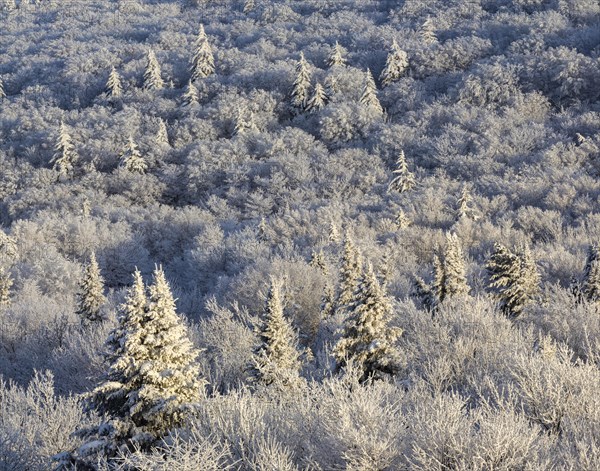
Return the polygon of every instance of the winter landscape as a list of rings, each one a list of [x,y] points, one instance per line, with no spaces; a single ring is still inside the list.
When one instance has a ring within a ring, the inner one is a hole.
[[[600,457],[600,3],[589,0],[1,0],[0,19],[0,471],[91,470],[211,471],[564,470],[598,471]]]

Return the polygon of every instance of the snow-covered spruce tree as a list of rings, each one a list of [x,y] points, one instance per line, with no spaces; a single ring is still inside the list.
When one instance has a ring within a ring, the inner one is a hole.
[[[408,67],[408,58],[407,53],[400,48],[396,40],[394,40],[387,58],[385,66],[380,76],[380,80],[383,87],[385,87],[402,77]]]
[[[377,96],[377,88],[373,77],[371,72],[368,68],[365,75],[365,80],[362,94],[360,99],[360,103],[364,106],[372,109],[379,113],[383,113],[383,109]]]
[[[186,327],[176,312],[175,302],[161,267],[154,271],[154,284],[150,287],[148,297],[139,270],[134,275],[134,283],[119,311],[117,327],[112,331],[106,344],[108,369],[104,381],[89,396],[91,406],[108,417],[108,422],[100,426],[97,432],[99,439],[84,446],[80,453],[101,451],[112,457],[118,449],[130,449],[135,444],[146,448],[173,429],[182,425],[190,407],[202,399],[204,383],[200,380],[197,359],[198,353],[187,336]]]
[[[1,76],[0,78],[0,100],[6,98],[6,94],[4,88],[4,84]]]
[[[446,244],[442,258],[434,254],[433,261],[433,279],[430,287],[425,281],[418,277],[415,278],[413,293],[421,302],[424,307],[433,311],[444,301],[449,298],[468,295],[469,289],[465,273],[465,264],[460,242],[455,234],[446,233]]]
[[[397,214],[395,221],[396,225],[399,230],[404,229],[408,227],[412,224],[412,222],[405,213],[403,209],[400,209]]]
[[[456,220],[458,221],[465,218],[468,219],[476,220],[476,216],[474,211],[471,205],[472,201],[472,197],[467,185],[464,185],[462,189],[461,194],[457,201],[456,206]]]
[[[426,45],[430,45],[436,43],[437,39],[433,25],[433,24],[430,18],[427,18],[421,26],[419,30],[419,35],[421,39]]]
[[[326,263],[325,256],[322,250],[317,251],[313,251],[311,254],[311,258],[309,262],[309,265],[315,268],[318,268],[326,277],[329,273]]]
[[[517,253],[513,253],[501,244],[495,243],[494,251],[486,265],[490,278],[490,288],[494,290],[501,309],[510,318],[518,317],[539,291],[540,276],[528,246],[522,247]]]
[[[311,113],[320,111],[329,101],[329,97],[327,95],[323,86],[319,82],[315,86],[313,94],[307,104],[306,110]]]
[[[341,337],[334,348],[334,354],[339,367],[345,366],[348,362],[352,362],[363,371],[361,379],[363,381],[371,377],[378,378],[385,374],[395,374],[398,369],[398,353],[394,343],[402,333],[400,329],[388,326],[392,315],[392,306],[390,300],[380,285],[373,271],[372,266],[368,264],[366,272],[362,275],[356,288],[351,302],[347,309],[348,314],[344,322]]]
[[[431,289],[433,297],[432,307],[437,307],[446,297],[446,280],[445,276],[446,274],[444,261],[438,255],[434,255],[433,260],[433,279]]]
[[[445,293],[445,297],[451,297],[460,296],[468,294],[469,290],[465,273],[465,263],[462,249],[458,238],[456,234],[446,233],[446,245],[443,264],[444,271]]]
[[[584,270],[583,279],[581,285],[581,295],[590,302],[595,302],[600,301],[600,247],[596,242],[596,244],[589,245],[586,263]]]
[[[131,172],[143,174],[147,171],[148,166],[146,160],[142,156],[132,136],[129,136],[128,141],[124,149],[120,155],[120,166]]]
[[[13,281],[11,276],[9,272],[2,267],[0,267],[0,309],[3,309],[9,307],[11,303],[11,298],[10,298]]]
[[[339,277],[339,290],[336,302],[336,312],[343,311],[352,300],[354,292],[361,275],[362,265],[360,254],[358,250],[355,246],[348,233],[345,237]]]
[[[291,95],[291,103],[294,108],[300,111],[305,111],[309,97],[309,92],[311,85],[311,77],[308,63],[305,58],[303,53],[301,51],[299,60],[296,67],[296,78],[293,85]]]
[[[329,227],[329,240],[334,243],[338,243],[342,240],[341,239],[340,233],[336,223],[333,221],[331,221]]]
[[[249,110],[239,107],[237,113],[235,121],[235,125],[233,133],[234,136],[238,135],[242,135],[248,132],[248,131],[257,130],[257,128],[254,122],[254,114]]]
[[[195,51],[191,61],[190,69],[191,73],[191,81],[194,81],[205,78],[215,73],[215,67],[214,58],[211,47],[202,24],[201,23],[196,41]]]
[[[197,88],[190,79],[187,86],[186,90],[183,96],[183,106],[191,106],[199,104],[199,92]]]
[[[145,70],[143,78],[143,88],[146,90],[159,90],[164,88],[165,84],[163,79],[162,79],[160,66],[153,50],[149,49],[147,56],[147,61]]]
[[[123,93],[123,89],[120,75],[119,74],[113,66],[108,78],[105,89],[105,92],[108,98],[117,99],[121,97]]]
[[[94,252],[91,252],[89,263],[85,267],[83,276],[79,283],[79,289],[77,293],[77,308],[76,312],[80,318],[82,325],[87,325],[104,320],[101,314],[100,310],[102,306],[106,301],[104,294],[104,281]]]
[[[267,297],[262,326],[260,330],[260,344],[255,351],[252,359],[251,372],[255,381],[265,385],[276,384],[283,385],[291,383],[298,378],[301,365],[300,356],[297,346],[297,336],[293,328],[284,316],[279,283],[272,279]]]
[[[393,172],[395,176],[388,186],[388,191],[401,193],[409,191],[415,186],[415,180],[414,175],[408,168],[404,152],[401,150],[396,164],[396,168]]]
[[[344,50],[336,40],[335,45],[331,49],[330,53],[328,57],[327,64],[330,68],[336,66],[342,66],[346,65],[346,60],[344,56]]]
[[[158,127],[156,137],[156,143],[161,146],[165,146],[170,147],[170,145],[168,133],[167,126],[165,122],[162,118],[158,118]]]
[[[323,319],[331,316],[335,314],[335,292],[334,288],[330,283],[326,283],[323,292],[321,303],[321,316]]]
[[[59,177],[68,178],[72,178],[74,173],[74,164],[78,161],[79,157],[72,142],[72,139],[64,122],[61,122],[58,138],[54,149],[55,153],[51,161],[53,165],[53,169],[59,173]]]

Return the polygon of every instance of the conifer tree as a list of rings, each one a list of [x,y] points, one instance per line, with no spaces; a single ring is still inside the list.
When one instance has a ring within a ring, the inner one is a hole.
[[[167,126],[165,122],[162,118],[158,118],[158,128],[156,136],[156,144],[164,146],[170,146],[169,138],[168,133]]]
[[[83,276],[79,283],[79,289],[77,295],[77,310],[76,312],[79,316],[83,325],[103,321],[100,310],[102,306],[106,301],[103,293],[104,289],[104,281],[99,268],[94,251],[92,252],[88,263],[85,268]]]
[[[215,67],[214,58],[211,47],[202,24],[201,23],[196,42],[195,51],[191,63],[191,81],[194,81],[205,78],[215,73]]]
[[[588,251],[581,289],[581,293],[588,301],[595,302],[600,301],[600,246],[597,244],[591,244]]]
[[[142,156],[132,136],[129,136],[128,141],[124,149],[120,155],[120,166],[133,173],[145,174],[148,166],[146,160]]]
[[[186,90],[183,96],[183,106],[191,106],[199,104],[199,92],[197,88],[190,79],[187,86]]]
[[[446,246],[444,250],[442,259],[436,254],[433,259],[433,279],[430,287],[421,278],[415,277],[414,293],[421,301],[424,306],[428,309],[434,310],[442,303],[449,298],[467,295],[469,290],[465,273],[464,259],[459,240],[455,234],[446,233]]]
[[[341,241],[341,237],[337,226],[334,221],[331,221],[329,227],[329,240],[334,243],[338,243]]]
[[[292,100],[292,106],[298,110],[303,111],[305,110],[308,102],[311,79],[308,62],[306,60],[303,53],[301,51],[299,60],[296,67],[296,78],[294,82],[291,94]]]
[[[147,56],[147,62],[143,79],[143,88],[146,90],[158,90],[163,89],[165,85],[164,81],[161,76],[161,69],[157,59],[153,50],[149,49]]]
[[[393,172],[395,176],[388,186],[388,191],[401,193],[409,191],[415,186],[415,180],[414,175],[408,168],[408,167],[404,153],[401,149],[396,165],[396,168]]]
[[[381,105],[377,96],[377,88],[371,72],[368,68],[367,70],[362,95],[360,99],[360,103],[364,106],[372,109],[379,113],[383,113],[383,109]]]
[[[432,287],[431,291],[434,297],[432,305],[435,307],[446,299],[446,274],[445,267],[443,262],[438,255],[434,255],[433,260],[433,276]]]
[[[400,329],[388,326],[392,315],[392,307],[391,302],[379,283],[369,263],[366,272],[361,276],[350,303],[347,309],[348,315],[345,320],[341,337],[334,348],[334,355],[341,368],[349,361],[355,363],[363,372],[361,380],[365,380],[370,377],[378,378],[383,374],[395,374],[398,369],[398,354],[395,343],[402,333]]]
[[[395,221],[398,228],[399,229],[404,229],[408,227],[412,224],[412,222],[406,215],[404,211],[405,210],[400,209],[397,214],[396,219]]]
[[[405,51],[401,50],[396,40],[394,40],[387,58],[385,66],[380,76],[380,80],[383,87],[385,87],[398,80],[404,73],[408,67],[408,57]]]
[[[281,298],[280,285],[272,279],[265,306],[264,319],[260,333],[261,344],[256,349],[253,356],[253,364],[251,370],[256,381],[268,385],[274,383],[283,384],[288,383],[298,377],[301,365],[299,353],[297,347],[297,336],[291,325],[284,316]]]
[[[9,307],[11,303],[11,298],[10,298],[13,281],[11,277],[9,272],[4,269],[4,267],[0,267],[0,309],[3,309]]]
[[[464,258],[460,242],[456,234],[446,233],[446,246],[444,260],[445,297],[451,297],[464,295],[468,294],[469,290],[465,273],[465,267]]]
[[[263,216],[261,219],[257,227],[257,239],[260,241],[268,241],[269,237],[267,232],[268,232],[266,220]]]
[[[119,74],[113,66],[112,68],[107,81],[105,90],[108,97],[113,99],[117,99],[121,97],[123,92],[121,78]]]
[[[79,157],[75,150],[71,137],[64,122],[61,122],[60,126],[59,135],[54,149],[55,153],[51,161],[54,170],[58,172],[60,177],[72,178],[74,171],[74,166]]]
[[[421,26],[419,31],[419,35],[421,39],[426,45],[430,45],[438,41],[437,39],[431,18],[427,18]]]
[[[314,251],[312,252],[310,262],[309,260],[309,265],[316,268],[320,269],[325,276],[329,274],[326,263],[325,256],[322,250],[317,251],[319,252]]]
[[[339,278],[339,291],[336,303],[336,311],[344,310],[348,304],[352,301],[353,294],[361,274],[362,268],[362,264],[359,252],[348,234],[346,234],[344,242],[343,252]]]
[[[321,304],[321,317],[324,319],[331,316],[335,314],[335,292],[333,287],[330,283],[326,283],[323,294]]]
[[[422,278],[418,276],[414,278],[413,289],[413,295],[419,299],[424,308],[430,311],[434,310],[437,304],[436,300],[436,296],[433,291],[432,287],[427,284]]]
[[[456,206],[456,219],[459,220],[467,218],[468,219],[476,220],[476,216],[474,211],[471,205],[472,201],[472,197],[467,185],[464,185],[461,192],[461,196],[458,198]]]
[[[324,88],[319,82],[315,86],[313,95],[308,102],[306,108],[307,112],[318,112],[329,102],[329,98],[326,93]]]
[[[106,359],[109,368],[104,381],[90,394],[90,403],[99,413],[108,415],[109,422],[99,428],[100,435],[105,441],[105,450],[114,452],[120,447],[130,447],[134,442],[146,447],[173,429],[182,425],[189,407],[201,400],[203,384],[200,380],[197,359],[198,353],[187,336],[187,329],[176,312],[175,302],[161,267],[154,271],[154,284],[150,287],[148,297],[139,271],[134,274],[134,285],[129,291],[125,302],[120,308],[117,327],[113,330],[106,344],[107,350]]]
[[[330,68],[336,66],[342,66],[346,65],[346,60],[344,56],[344,50],[339,44],[337,40],[335,44],[331,49],[328,59],[327,63]]]
[[[1,76],[0,78],[0,100],[6,98],[6,94],[4,88],[4,84]]]
[[[514,254],[504,246],[497,243],[494,246],[494,251],[486,265],[490,278],[490,287],[495,291],[495,295],[503,312],[509,317],[514,318],[518,317],[539,291],[539,285],[540,277],[534,260],[527,245],[523,247]]]
[[[247,133],[248,131],[257,130],[257,128],[254,122],[254,114],[249,110],[239,107],[237,113],[236,117],[234,130],[233,134],[234,136]]]

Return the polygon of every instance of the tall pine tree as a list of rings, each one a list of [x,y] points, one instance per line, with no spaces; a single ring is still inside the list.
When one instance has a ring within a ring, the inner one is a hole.
[[[517,318],[525,308],[534,298],[538,294],[540,278],[536,265],[528,246],[523,246],[515,254],[497,242],[494,246],[494,251],[486,265],[490,280],[490,287],[493,291],[501,309],[509,318]]]
[[[135,443],[147,447],[173,429],[182,425],[191,406],[203,398],[203,383],[199,378],[197,358],[198,354],[188,337],[186,327],[176,312],[175,303],[162,268],[157,268],[154,273],[154,283],[149,289],[148,296],[139,272],[134,273],[134,283],[119,311],[118,324],[107,341],[107,355],[108,371],[103,382],[90,394],[90,403],[99,413],[108,415],[108,423],[102,425],[98,430],[101,446],[108,454],[113,454],[120,448],[129,448]]]
[[[305,58],[303,53],[301,51],[299,60],[296,67],[296,78],[294,82],[291,94],[292,102],[292,106],[299,111],[305,111],[309,97],[309,92],[311,84],[311,77],[308,63]]]
[[[74,174],[74,167],[79,158],[73,144],[72,139],[64,122],[61,121],[59,133],[54,150],[55,152],[51,161],[53,165],[53,169],[59,173],[59,178],[72,178]]]
[[[4,88],[4,84],[1,76],[0,78],[0,100],[6,98],[6,94]]]
[[[146,161],[141,154],[132,136],[130,135],[127,143],[120,155],[120,166],[133,173],[145,174],[148,166]]]
[[[307,103],[306,110],[311,113],[317,112],[324,108],[325,105],[329,102],[329,98],[326,93],[324,87],[318,82],[315,86],[313,94],[309,101]]]
[[[408,169],[408,165],[403,151],[401,149],[396,164],[396,168],[393,172],[395,176],[388,186],[388,191],[401,193],[409,191],[415,186],[415,181],[414,174]]]
[[[370,70],[368,68],[365,75],[365,80],[362,94],[360,99],[360,103],[364,106],[373,110],[381,114],[383,113],[383,109],[377,96],[377,87],[374,79]]]
[[[160,66],[153,50],[149,49],[147,56],[147,61],[145,71],[143,78],[143,88],[146,90],[159,90],[164,88],[165,84],[163,79],[162,79]]]
[[[345,320],[341,337],[334,348],[334,354],[339,366],[344,366],[350,360],[362,370],[362,380],[372,377],[377,378],[385,374],[395,374],[398,370],[398,354],[395,343],[403,331],[388,324],[392,316],[392,306],[390,300],[380,285],[369,263],[366,271],[360,279],[347,310],[348,314]]]
[[[593,244],[589,246],[581,287],[581,293],[588,301],[595,302],[600,301],[600,246],[597,244]]]
[[[215,65],[214,58],[211,47],[204,29],[202,23],[199,28],[198,36],[197,36],[195,48],[190,67],[191,73],[191,81],[194,81],[205,78],[215,73]]]
[[[102,305],[107,301],[103,294],[104,288],[104,282],[94,252],[92,252],[88,263],[85,268],[83,276],[79,283],[79,289],[77,295],[77,310],[76,312],[79,316],[82,324],[85,325],[96,322],[100,322],[104,320],[100,312]]]
[[[271,279],[271,284],[267,297],[264,314],[264,318],[260,332],[260,344],[254,352],[251,368],[254,378],[257,382],[267,385],[274,384],[288,384],[298,378],[301,365],[297,344],[297,336],[291,325],[284,316],[279,283]]]
[[[336,66],[342,66],[346,65],[346,60],[344,56],[345,51],[336,40],[336,44],[332,47],[328,57],[327,64],[330,68]]]
[[[108,78],[105,89],[105,92],[108,97],[112,99],[117,99],[121,97],[123,93],[123,89],[120,75],[113,66]]]
[[[336,302],[336,312],[343,311],[352,300],[353,294],[361,274],[362,268],[361,258],[358,250],[355,246],[348,233],[346,233],[343,249],[339,279],[339,291]]]
[[[394,40],[387,58],[385,66],[380,76],[380,80],[383,87],[385,87],[398,80],[405,72],[408,67],[408,57],[405,51],[401,50],[396,40]]]

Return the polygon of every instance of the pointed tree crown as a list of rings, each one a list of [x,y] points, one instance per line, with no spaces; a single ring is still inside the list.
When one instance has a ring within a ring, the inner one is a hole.
[[[398,43],[394,40],[387,58],[385,66],[381,74],[380,80],[384,88],[393,82],[398,80],[405,72],[408,67],[408,57],[406,52],[400,49]]]
[[[342,66],[346,65],[346,60],[344,56],[344,50],[336,40],[335,45],[331,49],[328,59],[327,63],[329,67]]]
[[[147,170],[148,165],[138,148],[131,134],[126,145],[120,156],[120,166],[133,173],[144,174]]]
[[[54,149],[55,153],[51,161],[54,170],[58,171],[61,176],[72,177],[74,172],[74,166],[79,157],[75,149],[70,135],[65,124],[61,121],[59,133]]]
[[[409,191],[415,186],[415,180],[414,175],[408,168],[404,152],[401,149],[396,164],[396,168],[393,172],[395,176],[390,183],[388,187],[388,191],[401,193]]]
[[[194,54],[192,58],[190,67],[191,73],[191,81],[194,81],[205,78],[215,73],[215,65],[214,58],[211,47],[204,29],[204,27],[201,23],[196,41]]]
[[[104,294],[104,281],[94,252],[92,252],[88,263],[85,268],[83,276],[79,283],[79,289],[77,295],[77,312],[83,325],[96,322],[100,322],[104,320],[101,314],[101,307],[106,301]]]
[[[379,100],[377,96],[377,87],[374,79],[370,69],[367,69],[365,76],[365,81],[362,94],[360,99],[360,103],[364,106],[374,110],[379,113],[383,113],[383,109]]]
[[[302,52],[300,54],[300,58],[296,66],[296,78],[294,82],[291,95],[292,99],[292,106],[300,110],[305,111],[309,96],[309,92],[311,84],[311,77],[308,63],[305,58]]]
[[[384,374],[394,374],[398,368],[398,354],[395,344],[402,331],[397,328],[388,326],[392,315],[392,304],[376,277],[370,263],[366,270],[361,276],[353,295],[343,327],[341,337],[334,349],[334,355],[340,366],[344,366],[350,360],[363,370],[363,379]]]
[[[160,66],[153,50],[149,49],[147,56],[147,61],[145,71],[143,78],[143,88],[146,90],[159,90],[164,88],[165,84],[164,80],[162,79]]]
[[[109,98],[118,98],[122,96],[123,92],[122,84],[121,82],[121,78],[119,74],[116,70],[114,66],[113,66],[109,75],[106,85],[105,89],[107,94]]]

